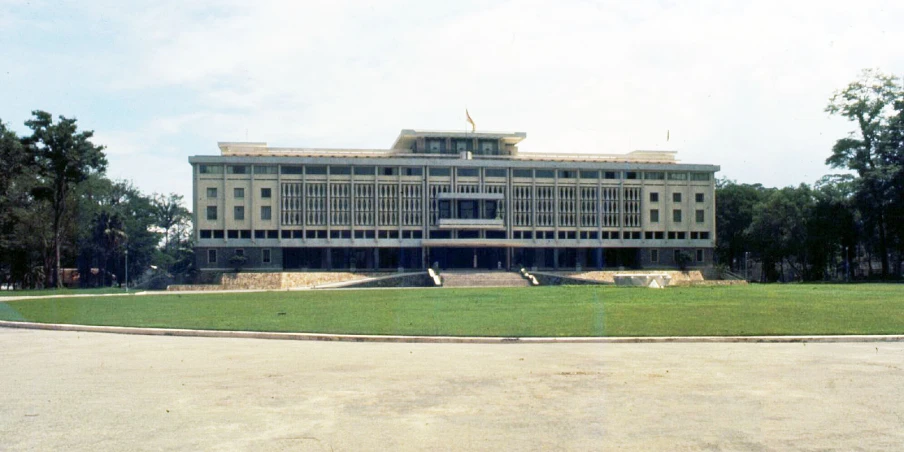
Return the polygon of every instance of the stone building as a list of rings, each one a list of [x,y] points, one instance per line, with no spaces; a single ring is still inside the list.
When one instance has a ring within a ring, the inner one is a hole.
[[[231,269],[230,258],[238,253],[247,259],[242,268],[257,270],[376,270],[421,269],[435,265],[444,268],[514,269],[521,267],[542,269],[647,268],[701,267],[712,265],[715,232],[714,174],[719,166],[702,164],[679,164],[671,151],[636,151],[621,155],[519,153],[517,146],[526,133],[454,132],[403,130],[389,150],[280,148],[249,142],[219,142],[220,155],[189,157],[193,170],[193,208],[198,269],[211,271]]]

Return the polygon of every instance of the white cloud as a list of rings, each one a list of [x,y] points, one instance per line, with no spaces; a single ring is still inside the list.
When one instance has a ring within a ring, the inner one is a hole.
[[[147,104],[144,124],[126,129],[92,122],[98,136],[111,139],[110,154],[121,154],[123,165],[156,168],[149,155],[180,155],[159,168],[164,172],[176,165],[178,177],[187,177],[186,155],[216,153],[215,141],[250,139],[288,146],[387,147],[401,128],[464,129],[463,109],[469,108],[480,129],[526,131],[525,152],[623,152],[639,148],[677,148],[682,161],[722,164],[722,175],[747,182],[781,185],[811,182],[830,170],[823,165],[834,141],[853,127],[822,112],[830,93],[854,79],[862,67],[878,67],[897,73],[904,73],[904,58],[897,48],[904,36],[895,19],[904,16],[904,4],[893,2],[690,2],[550,1],[534,0],[435,4],[428,2],[201,2],[87,3],[86,16],[102,21],[116,37],[116,46],[97,50],[106,96],[163,96]]]

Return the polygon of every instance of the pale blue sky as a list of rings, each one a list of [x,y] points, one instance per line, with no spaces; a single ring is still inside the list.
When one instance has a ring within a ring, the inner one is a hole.
[[[830,95],[869,66],[904,75],[903,1],[758,1],[754,2],[626,1],[325,1],[319,2],[217,1],[102,1],[56,2],[0,0],[0,119],[21,133],[33,108],[78,118],[81,127],[95,130],[98,144],[107,145],[110,177],[131,180],[145,192],[191,193],[189,155],[217,154],[216,141],[264,141],[277,146],[386,148],[402,128],[463,130],[465,106],[481,130],[527,131],[522,152],[621,153],[636,149],[674,149],[683,162],[720,164],[722,177],[774,186],[811,183],[830,171],[823,163],[835,141],[854,127],[822,112]]]

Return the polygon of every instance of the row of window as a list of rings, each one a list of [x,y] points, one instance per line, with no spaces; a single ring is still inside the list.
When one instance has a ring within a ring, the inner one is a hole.
[[[240,187],[233,188],[233,197],[236,199],[244,199],[245,195],[245,189]],[[272,188],[260,188],[260,197],[263,199],[272,199]],[[206,190],[207,198],[216,198],[219,190],[215,187],[208,187]],[[650,192],[649,195],[650,202],[659,202],[659,192]],[[678,203],[682,202],[682,193],[672,193],[673,203]],[[699,203],[703,203],[705,199],[704,193],[695,193],[695,202]]]
[[[675,223],[681,223],[683,220],[682,209],[673,209],[672,214],[673,215],[672,220]],[[660,221],[659,209],[650,209],[650,223],[659,223]],[[705,223],[705,210],[695,210],[695,223]]]
[[[711,172],[661,172],[574,170],[532,169],[512,169],[512,178],[573,179],[590,179],[595,180],[601,178],[609,180],[637,180],[642,178],[646,180],[707,181],[711,180]],[[386,176],[422,176],[424,168],[420,167],[371,166],[281,165],[277,171],[285,175],[306,175],[323,176],[327,175]],[[226,165],[226,174],[276,174],[277,166],[251,165]],[[507,168],[484,168],[483,175],[489,178],[507,178]],[[429,167],[428,174],[432,177],[449,177],[452,173],[452,167]],[[202,165],[198,166],[200,174],[223,174],[224,165]],[[481,168],[456,168],[456,176],[461,177],[479,177]]]
[[[261,249],[261,262],[264,264],[268,264],[272,263],[272,250],[264,248],[266,249]],[[216,264],[218,261],[218,250],[214,249],[209,249],[207,253],[207,264]],[[654,263],[658,263],[660,259],[660,250],[656,249],[653,249],[649,251],[650,253],[650,262]],[[701,249],[697,249],[694,253],[695,262],[704,262],[705,256],[705,250]],[[679,262],[682,258],[681,256],[682,250],[674,250],[673,262]],[[244,249],[235,249],[234,254],[238,256],[245,256]]]
[[[203,229],[198,231],[201,239],[251,239],[252,235],[257,239],[324,239],[328,238],[333,239],[373,239],[377,238],[384,239],[423,239],[423,231],[417,230],[359,230],[355,231],[343,230],[326,231],[321,229],[295,230],[256,230],[252,231],[247,229],[239,230],[213,230]]]
[[[260,220],[265,221],[272,220],[272,206],[260,206]],[[233,219],[237,221],[243,221],[245,218],[245,206],[233,206]],[[218,210],[217,206],[207,206],[206,211],[206,219],[209,221],[214,221],[218,219]]]
[[[233,197],[236,199],[244,199],[245,195],[245,188],[236,187],[233,191]],[[272,198],[272,188],[260,188],[261,199],[268,199]],[[215,187],[207,187],[206,192],[207,198],[216,198],[219,190]]]
[[[654,203],[659,202],[659,192],[650,192],[649,195],[650,202]],[[682,193],[672,193],[672,200],[674,203],[678,203],[682,202]],[[699,203],[703,203],[705,199],[704,193],[695,193],[695,202]]]
[[[333,239],[376,239],[423,239],[423,232],[418,230],[359,230],[355,231],[343,230],[326,231],[321,229],[297,230],[253,230],[211,230],[203,229],[199,231],[201,239],[250,239],[253,235],[255,239],[324,239],[328,238]],[[619,240],[666,240],[685,240],[689,237],[693,240],[707,240],[711,237],[708,231],[670,231],[666,233],[660,231],[590,231],[533,231],[513,231],[512,239],[521,240],[535,239],[544,240],[574,240],[579,238],[583,240]],[[453,239],[451,231],[430,231],[430,239]],[[486,238],[506,239],[505,231],[486,231]],[[459,231],[457,238],[481,238],[470,235],[479,231]]]

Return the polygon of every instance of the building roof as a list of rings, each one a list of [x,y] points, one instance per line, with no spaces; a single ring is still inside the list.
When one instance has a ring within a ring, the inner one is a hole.
[[[392,149],[401,150],[406,150],[410,149],[417,138],[442,138],[467,139],[471,138],[496,140],[500,139],[504,141],[508,144],[516,144],[526,138],[526,132],[492,132],[484,131],[478,132],[456,131],[446,131],[403,129],[392,146]]]

